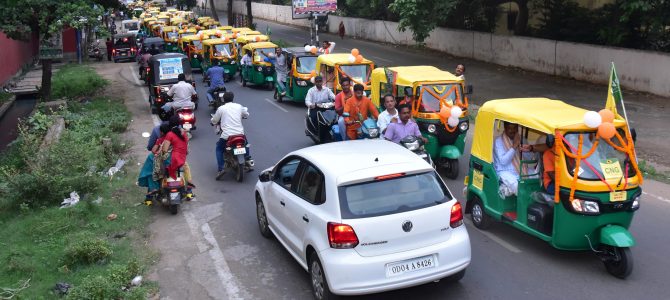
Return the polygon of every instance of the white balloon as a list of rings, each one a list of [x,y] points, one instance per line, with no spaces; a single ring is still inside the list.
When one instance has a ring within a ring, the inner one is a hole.
[[[453,106],[451,109],[451,116],[453,117],[460,118],[463,112],[461,108],[457,106]]]
[[[311,48],[311,46],[309,45],[305,45],[304,49],[306,53],[307,52],[310,52]]]
[[[315,82],[315,77],[311,77],[310,80],[310,81],[313,85]]]
[[[450,127],[455,127],[459,124],[459,120],[458,117],[454,117],[453,115],[448,118],[447,122]]]
[[[354,63],[356,59],[356,57],[350,54],[348,58],[348,60],[350,63]]]
[[[599,113],[598,113],[594,111],[589,111],[584,114],[584,122],[587,127],[592,128],[596,128],[600,126],[602,122],[602,118]]]

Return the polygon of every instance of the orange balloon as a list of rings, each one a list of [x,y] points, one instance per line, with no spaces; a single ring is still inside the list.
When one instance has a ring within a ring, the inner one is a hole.
[[[446,106],[442,106],[440,110],[439,115],[446,120],[447,119],[451,116],[451,110],[450,108]]]
[[[316,54],[317,52],[317,48],[316,47],[312,47],[310,50],[310,51],[312,54]]]
[[[229,42],[229,37],[226,36],[224,41],[227,42]]]
[[[355,62],[357,63],[361,63],[363,60],[362,54],[361,56],[360,54],[356,56],[356,58]]]
[[[610,139],[615,136],[616,130],[616,129],[613,123],[607,122],[603,122],[598,128],[597,133],[599,136],[605,139]]]
[[[354,47],[351,51],[351,55],[353,55],[355,57],[359,55],[359,50],[355,48]]]
[[[235,33],[231,36],[234,38],[237,38],[238,34],[237,36],[237,33]]]
[[[602,123],[613,123],[614,119],[614,113],[608,109],[603,109],[598,112],[600,115],[602,119]]]
[[[310,73],[310,74],[313,78],[316,74],[316,71],[314,70],[313,69]]]
[[[258,36],[256,36],[255,39],[256,42],[259,42],[260,41],[260,37]]]

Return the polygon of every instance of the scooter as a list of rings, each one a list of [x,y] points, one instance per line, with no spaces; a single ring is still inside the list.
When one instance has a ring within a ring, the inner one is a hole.
[[[189,141],[192,137],[191,130],[196,130],[196,117],[193,111],[193,108],[187,107],[177,109],[175,113],[179,116],[180,121],[180,125],[186,132]]]
[[[338,116],[334,108],[334,102],[326,102],[322,103],[318,103],[315,108],[309,108],[305,120],[305,134],[313,140],[315,144],[320,144],[335,141],[332,131],[333,126],[337,126]],[[317,110],[317,124],[314,125],[310,117],[310,112],[312,109]]]
[[[88,48],[88,54],[89,58],[94,58],[98,60],[96,61],[102,61],[103,57],[103,54],[101,50],[100,49],[99,40],[94,41],[96,42],[90,44]]]
[[[222,104],[223,106],[223,97],[226,91],[226,87],[217,87],[212,93],[213,102],[209,105],[212,106],[214,110],[218,109]]]
[[[423,141],[420,137],[409,135],[411,136],[407,136],[400,141],[400,145],[404,146],[406,148],[416,154],[422,158],[434,168],[436,168],[430,156],[425,150]]]
[[[250,171],[254,165],[254,161],[251,159],[246,160],[247,149],[251,146],[246,143],[246,139],[245,135],[233,135],[228,138],[224,154],[224,161],[225,163],[224,168],[228,169],[232,169],[238,182],[242,182],[244,177],[244,173]]]
[[[174,215],[178,213],[179,207],[186,198],[186,188],[185,181],[182,176],[182,170],[180,169],[177,174],[177,178],[175,180],[169,176],[161,182],[161,187],[156,195],[155,194],[156,199]]]
[[[361,124],[357,131],[358,139],[377,139],[380,135],[380,131],[376,121],[370,118],[366,118],[363,122],[359,121],[354,122]],[[332,126],[331,132],[333,132],[338,139],[337,140],[342,141],[342,135],[347,133],[339,133],[339,128],[336,123],[335,126]],[[344,113],[343,116],[345,118],[350,116],[349,113]]]

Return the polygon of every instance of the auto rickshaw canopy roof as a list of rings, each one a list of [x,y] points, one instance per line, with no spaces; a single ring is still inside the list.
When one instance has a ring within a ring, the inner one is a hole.
[[[243,49],[248,50],[252,50],[260,48],[275,48],[279,47],[275,44],[271,42],[259,42],[257,43],[250,43],[244,46]]]
[[[329,66],[342,65],[354,65],[369,64],[374,63],[366,58],[363,58],[362,62],[358,63],[350,63],[349,58],[350,54],[344,53],[338,53],[334,54],[323,54],[318,56],[317,63],[317,70],[321,64],[325,64]]]
[[[233,29],[233,26],[225,25],[223,26],[219,26],[215,29],[229,31]]]
[[[434,82],[457,81],[463,81],[450,72],[444,71],[432,66],[403,66],[401,67],[389,67],[388,69],[396,72],[396,84],[403,86],[413,86],[414,83],[419,82]],[[372,71],[371,78],[372,82],[388,82],[384,68],[377,68]]]
[[[505,121],[536,130],[545,134],[555,134],[556,130],[585,131],[596,131],[584,125],[584,114],[588,111],[561,101],[544,98],[514,98],[510,99],[501,99],[488,101],[479,108],[476,119],[474,137],[471,154],[489,163],[493,161],[493,146],[495,135],[500,132],[494,128],[496,120]],[[617,127],[625,126],[625,121],[616,119],[613,124]]]
[[[203,41],[203,45],[210,46],[220,44],[232,44],[232,41],[225,41],[225,39],[209,39]]]
[[[284,50],[288,53],[292,54],[293,56],[298,57],[311,56],[316,57],[319,55],[315,54],[310,53],[312,52],[306,51],[305,52],[304,47],[292,47],[288,48],[284,48]]]
[[[177,26],[164,26],[162,30],[164,31],[162,32],[171,32],[173,31],[177,33],[179,29]]]
[[[234,33],[236,33],[248,31],[253,31],[253,30],[247,27],[235,27],[230,30]]]
[[[187,33],[191,33],[195,34],[197,32],[195,28],[185,28],[187,29],[182,29],[178,31],[180,34]]]
[[[182,38],[182,42],[190,42],[198,40],[201,40],[200,36],[198,35],[190,35],[188,36],[183,36]],[[202,39],[204,41],[210,39],[206,36],[205,35]]]
[[[237,44],[238,43],[242,43],[259,42],[264,42],[269,41],[269,37],[261,34],[247,35],[245,31],[245,34],[240,36],[236,39]],[[257,40],[258,37],[258,42]]]

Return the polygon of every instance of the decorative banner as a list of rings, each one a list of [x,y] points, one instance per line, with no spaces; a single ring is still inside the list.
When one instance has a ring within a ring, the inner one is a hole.
[[[397,76],[397,72],[393,71],[390,69],[385,67],[384,70],[387,80],[387,91],[393,91],[392,95],[396,96],[396,92],[394,88],[396,84]]]
[[[58,59],[63,58],[63,49],[62,36],[62,32],[53,33],[51,38],[47,40],[41,40],[39,50],[39,55],[40,59]]]
[[[174,79],[178,77],[178,75],[184,72],[183,69],[182,59],[178,57],[173,58],[169,58],[159,59],[159,65],[160,63],[159,72],[159,80],[163,80]]]
[[[337,9],[337,0],[292,0],[292,15],[293,19],[302,19],[309,18],[311,13],[316,14],[325,14],[335,12]]]

